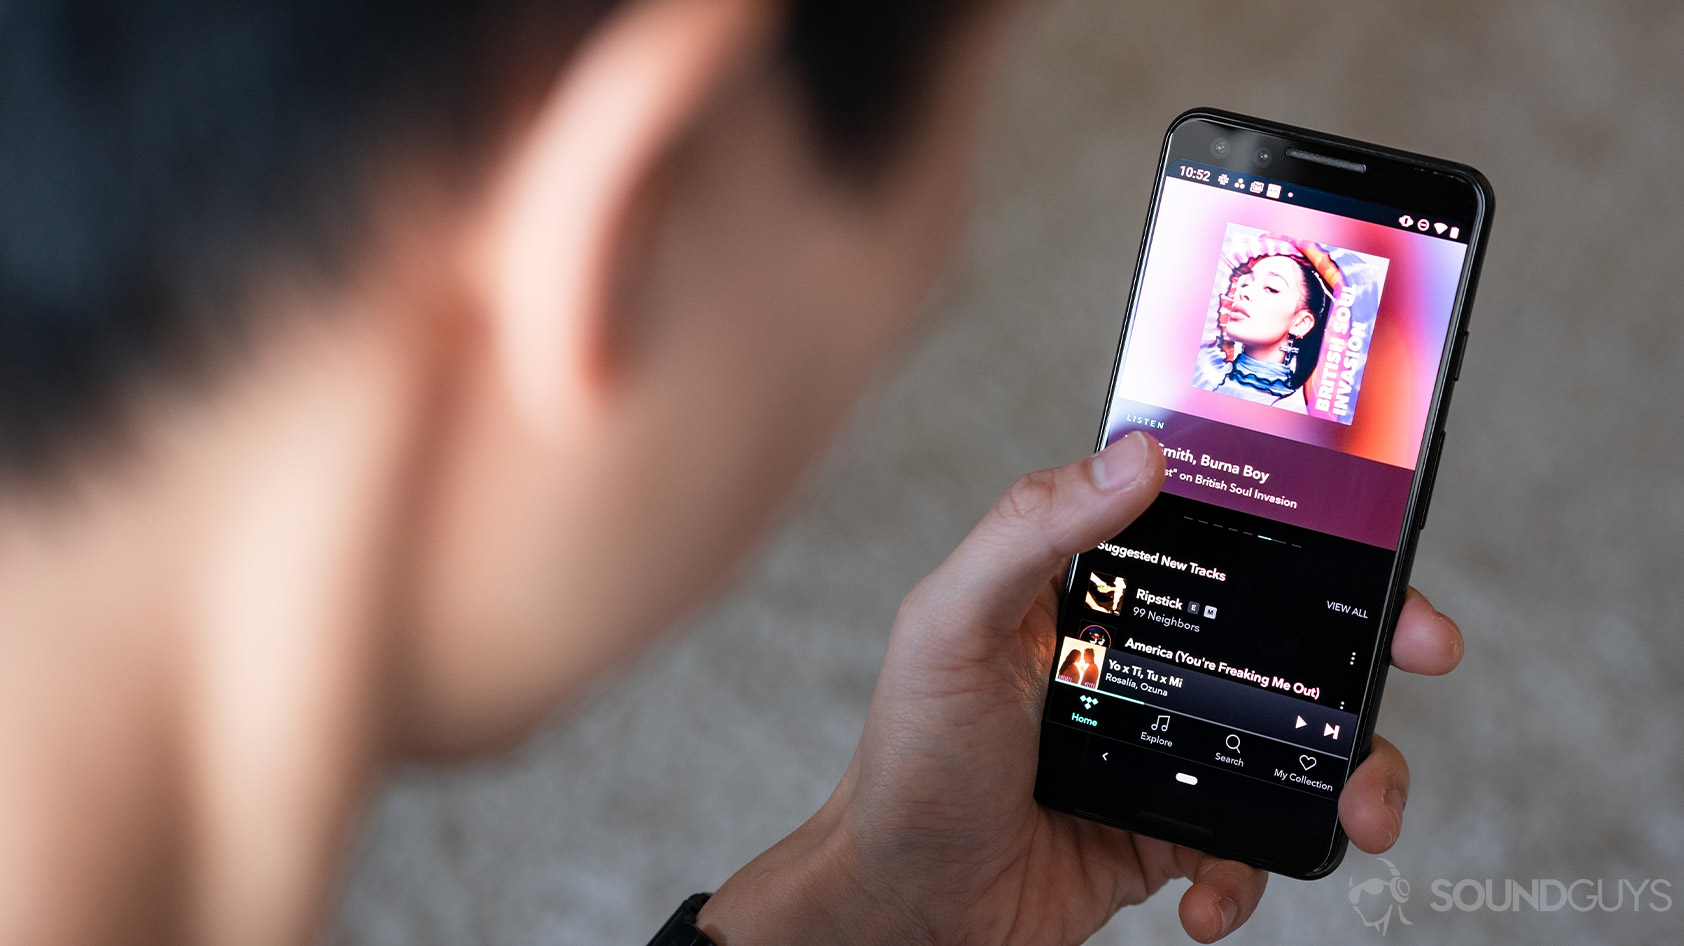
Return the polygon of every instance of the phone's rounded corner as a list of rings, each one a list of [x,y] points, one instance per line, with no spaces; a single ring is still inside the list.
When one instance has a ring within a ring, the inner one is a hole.
[[[1202,106],[1195,106],[1184,111],[1178,115],[1170,122],[1166,136],[1172,136],[1182,125],[1195,120],[1223,120],[1228,116],[1223,111],[1212,107]]]
[[[1310,881],[1323,879],[1330,875],[1342,864],[1349,847],[1348,837],[1340,829],[1325,859],[1318,865],[1303,873],[1292,873],[1285,875],[1299,880]]]
[[[1174,135],[1182,126],[1195,121],[1207,121],[1227,126],[1242,127],[1248,120],[1246,116],[1213,106],[1195,106],[1182,112],[1171,121],[1165,136],[1166,140]]]
[[[1488,218],[1494,214],[1496,203],[1496,196],[1494,187],[1488,177],[1478,170],[1470,166],[1462,165],[1463,170],[1480,194],[1484,203],[1485,214]]]
[[[1229,128],[1237,130],[1241,127],[1238,123],[1243,117],[1217,108],[1205,106],[1197,106],[1184,111],[1172,120],[1162,139],[1162,155],[1160,161],[1160,174],[1169,161],[1172,153],[1176,153],[1175,139],[1190,125],[1200,122],[1209,123],[1217,127],[1214,133],[1219,136],[1224,133],[1220,129]],[[1202,139],[1206,133],[1193,132],[1193,138]],[[1143,239],[1150,238],[1150,227]]]
[[[1489,179],[1484,173],[1469,165],[1446,161],[1440,168],[1441,172],[1457,178],[1474,191],[1479,203],[1478,211],[1482,222],[1487,228],[1494,217],[1496,202],[1495,190]]]

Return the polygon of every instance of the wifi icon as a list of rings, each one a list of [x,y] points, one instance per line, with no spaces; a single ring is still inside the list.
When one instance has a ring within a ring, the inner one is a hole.
[[[1433,227],[1436,232],[1441,235],[1445,233],[1448,228],[1448,224],[1441,222],[1433,223]]]

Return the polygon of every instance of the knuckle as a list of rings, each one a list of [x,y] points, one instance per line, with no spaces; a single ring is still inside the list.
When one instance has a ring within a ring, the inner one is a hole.
[[[1053,506],[1056,490],[1056,478],[1053,470],[1042,470],[1020,477],[1009,489],[996,507],[999,514],[1008,521],[1021,522],[1035,522],[1044,519]]]
[[[932,593],[927,587],[930,578],[927,578],[912,587],[902,599],[897,610],[897,623],[910,621],[917,622],[923,614],[928,613],[929,609],[926,603]]]

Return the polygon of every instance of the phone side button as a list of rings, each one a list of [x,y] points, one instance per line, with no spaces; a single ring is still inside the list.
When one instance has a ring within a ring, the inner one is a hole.
[[[1469,336],[1469,330],[1463,329],[1459,335],[1453,353],[1451,376],[1452,382],[1458,381]]]
[[[1416,520],[1416,530],[1423,530],[1426,522],[1435,485],[1441,456],[1447,433],[1441,430],[1436,434],[1428,457],[1426,474],[1418,506]]]

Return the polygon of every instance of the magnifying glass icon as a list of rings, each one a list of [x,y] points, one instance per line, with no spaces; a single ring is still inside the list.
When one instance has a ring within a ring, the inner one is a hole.
[[[1239,751],[1241,742],[1240,737],[1236,734],[1231,734],[1227,736],[1225,743],[1230,750],[1237,752]]]

